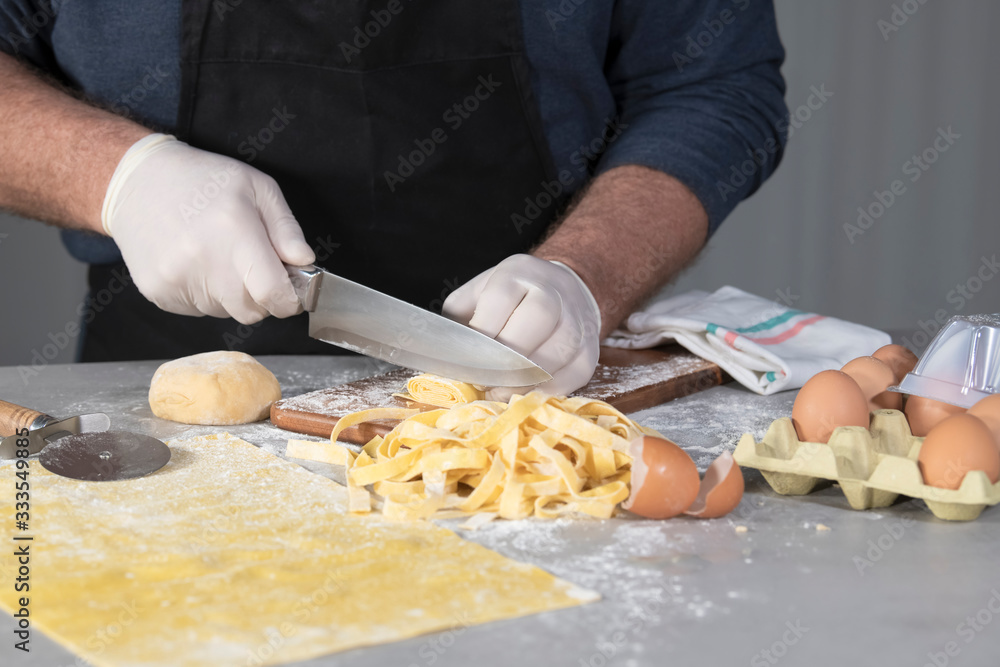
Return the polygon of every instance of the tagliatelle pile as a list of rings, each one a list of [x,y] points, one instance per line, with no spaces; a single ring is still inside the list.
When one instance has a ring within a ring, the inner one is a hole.
[[[445,408],[468,403],[485,398],[485,392],[470,384],[445,378],[431,374],[421,374],[410,379],[406,386],[406,394],[395,394],[399,397],[430,405]]]
[[[584,398],[558,398],[537,391],[511,398],[510,403],[483,401],[424,412],[395,409],[370,409],[340,418],[327,447],[342,447],[335,442],[340,432],[361,422],[406,416],[388,435],[373,438],[356,457],[346,457],[351,511],[370,512],[371,500],[367,486],[383,499],[382,513],[397,519],[441,518],[480,514],[467,523],[475,527],[497,516],[513,520],[533,516],[551,518],[573,511],[608,519],[618,504],[628,498],[631,460],[627,453],[630,441],[642,434],[658,435],[655,431],[640,426],[603,401]],[[310,455],[310,451],[293,452],[290,442],[289,456]],[[340,455],[325,458],[341,460]]]

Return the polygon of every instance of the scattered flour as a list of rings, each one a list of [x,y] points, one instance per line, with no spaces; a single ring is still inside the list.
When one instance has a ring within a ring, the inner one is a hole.
[[[606,382],[613,385],[613,394],[618,395],[624,395],[647,386],[652,382],[669,379],[684,374],[713,367],[714,364],[691,354],[680,354],[665,360],[644,365],[628,366],[629,367],[599,365],[595,370],[592,380]],[[600,387],[602,395],[605,387]]]
[[[703,470],[723,451],[732,451],[743,433],[750,433],[760,440],[773,420],[790,415],[794,394],[790,392],[764,397],[731,383],[702,393],[685,397],[651,409],[641,411],[629,416],[644,425],[656,429],[686,450],[694,459],[699,468]]]
[[[620,631],[629,637],[610,664],[647,664],[646,639],[665,634],[676,636],[676,645],[684,644],[683,627],[746,612],[753,601],[742,591],[736,575],[754,565],[747,541],[754,539],[754,532],[737,532],[736,526],[754,518],[700,522],[684,519],[663,522],[635,520],[628,514],[609,520],[576,519],[496,521],[476,531],[457,531],[461,536],[521,562],[532,563],[583,588],[599,591],[604,600],[566,612],[534,617],[540,628],[565,637],[567,622],[583,629],[594,639],[566,658],[570,664],[588,663]],[[702,471],[721,451],[730,450],[745,431],[759,439],[773,419],[790,414],[794,393],[762,397],[731,383],[628,416],[659,431],[689,451]],[[221,428],[166,423],[153,417],[144,398],[155,365],[151,365],[143,387],[141,380],[86,396],[66,395],[58,402],[71,406],[65,415],[102,410],[112,416],[113,428],[149,433],[166,440],[227,431],[275,455],[283,456],[288,438],[321,440],[279,429],[268,422]],[[354,360],[301,359],[273,364],[265,357],[261,361],[276,373],[286,397],[293,397],[393,369],[385,364]],[[310,470],[330,477],[329,466],[307,464]],[[454,531],[462,520],[439,522]],[[642,378],[638,372],[630,376],[636,383]]]

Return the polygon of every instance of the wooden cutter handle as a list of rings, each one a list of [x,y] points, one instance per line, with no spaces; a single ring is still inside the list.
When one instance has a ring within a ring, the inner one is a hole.
[[[0,400],[0,436],[13,435],[20,429],[25,429],[30,427],[40,417],[47,421],[53,421],[53,418],[44,413],[26,408],[15,404]]]

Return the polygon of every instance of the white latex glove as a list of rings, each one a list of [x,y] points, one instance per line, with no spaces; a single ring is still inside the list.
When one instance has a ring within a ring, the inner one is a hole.
[[[503,343],[527,357],[551,374],[553,378],[537,388],[554,395],[566,395],[586,384],[593,375],[599,356],[600,310],[588,288],[575,272],[565,265],[518,253],[476,277],[452,293],[442,306],[445,315]],[[514,393],[525,393],[526,388],[494,388],[487,393],[490,400],[507,400]]]
[[[171,136],[153,134],[134,144],[121,160],[109,184],[102,211],[103,228],[116,242],[139,292],[161,309],[182,315],[232,317],[244,324],[253,324],[270,314],[286,318],[302,310],[283,264],[304,265],[316,260],[274,179],[240,161],[193,148]]]

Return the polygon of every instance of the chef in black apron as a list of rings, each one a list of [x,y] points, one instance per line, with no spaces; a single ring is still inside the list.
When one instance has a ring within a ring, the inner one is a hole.
[[[407,3],[381,27],[376,39],[357,40],[356,27],[372,20],[367,1],[258,3],[252,10],[219,12],[211,0],[183,1],[182,84],[176,138],[216,155],[203,154],[160,134],[142,139],[123,159],[109,189],[103,222],[132,269],[132,282],[87,326],[82,359],[174,357],[227,347],[250,353],[332,353],[332,347],[308,338],[306,315],[289,316],[298,310],[278,260],[295,265],[315,261],[295,232],[296,220],[307,244],[331,249],[320,263],[330,271],[420,306],[440,311],[447,294],[473,277],[536,244],[560,205],[547,206],[544,218],[526,226],[513,224],[512,217],[543,183],[558,182],[531,90],[517,1],[479,3],[457,0]],[[231,187],[252,192],[254,200],[229,217],[260,215],[263,226],[248,226],[262,252],[252,257],[232,256],[232,266],[206,267],[176,244],[151,267],[132,254],[162,239],[165,217],[194,235],[219,234],[216,243],[227,244],[226,228],[197,229],[213,216],[212,206]],[[199,167],[181,175],[192,193],[188,201],[156,201],[163,190],[176,197],[179,183],[162,183],[158,165],[184,159]],[[91,267],[91,284],[102,284],[124,267],[114,264]],[[551,350],[545,363],[552,371],[568,362],[576,350]],[[587,340],[590,373],[596,360],[599,310]],[[220,159],[215,155],[244,160],[275,181]],[[179,289],[194,275],[204,275],[210,284]],[[233,269],[247,277],[245,284],[224,285]],[[244,321],[244,327],[234,327],[229,315]]]
[[[524,255],[537,245],[566,206],[566,193],[574,190],[556,169],[533,90],[524,32],[528,30],[519,0],[388,0],[385,4],[354,0],[241,3],[233,0],[180,0],[181,21],[179,110],[171,135],[150,132],[129,148],[111,179],[100,220],[125,260],[90,261],[91,308],[85,313],[78,358],[85,361],[167,358],[224,348],[250,353],[331,354],[338,350],[310,338],[281,266],[315,261],[326,269],[427,309],[446,313],[512,345],[557,376],[568,363],[577,366],[573,379],[548,388],[565,393],[587,382],[596,361],[602,314],[614,296],[593,276],[578,275],[568,266]],[[637,188],[666,187],[680,196],[660,201],[681,230],[690,236],[686,252],[671,255],[682,244],[660,234],[655,271],[667,275],[688,260],[730,209],[772,170],[781,145],[774,137],[783,84],[777,71],[782,55],[769,3],[757,4],[737,30],[731,29],[717,40],[719,54],[682,63],[668,55],[686,24],[694,25],[705,10],[678,3],[677,11],[641,2],[625,7],[603,1],[572,26],[561,7],[544,11],[560,56],[594,58],[585,73],[598,77],[596,106],[612,103],[613,78],[602,79],[600,52],[612,70],[619,52],[630,49],[625,82],[651,114],[623,160],[602,160],[603,169],[639,164],[686,175],[671,182],[644,180]],[[741,159],[755,132],[776,146],[734,192],[720,198],[711,184],[731,159]],[[84,42],[50,31],[41,41],[77,50],[76,77],[95,63]],[[655,96],[676,86],[692,92],[685,102],[654,122],[657,110],[671,109]],[[656,20],[641,42],[617,43],[620,31],[635,32],[646,14]],[[755,86],[771,89],[761,100],[745,95],[734,110],[727,92]],[[591,141],[592,125],[574,125],[571,140]],[[599,308],[583,277],[602,287],[606,300]],[[610,221],[617,213],[614,201],[594,219]],[[617,281],[612,267],[605,266],[603,280]],[[78,6],[64,4],[59,11],[81,14]],[[45,62],[51,72],[72,62]],[[101,25],[90,23],[91,38],[101,35]],[[644,212],[657,225],[658,209]]]
[[[340,48],[355,43],[354,28],[372,20],[365,1],[259,3],[220,14],[212,0],[183,0],[181,102],[177,138],[206,151],[245,161],[254,150],[251,166],[275,178],[309,245],[331,248],[321,264],[330,271],[423,307],[440,309],[443,295],[509,256],[530,249],[546,228],[545,221],[517,230],[510,218],[543,183],[556,178],[529,83],[516,0],[409,2],[360,52]],[[233,330],[232,322],[208,316],[196,319],[167,313],[145,299],[133,283],[89,325],[82,358],[94,361],[113,351],[115,358],[176,357],[223,346],[222,335]],[[239,349],[249,353],[332,353],[331,346],[308,339],[305,316],[262,321]],[[187,212],[192,226],[206,218],[193,191]],[[104,283],[118,266],[94,266],[92,284]],[[471,96],[480,104],[472,112],[444,114]],[[204,199],[216,191],[208,179]],[[246,138],[256,136],[259,151]]]

